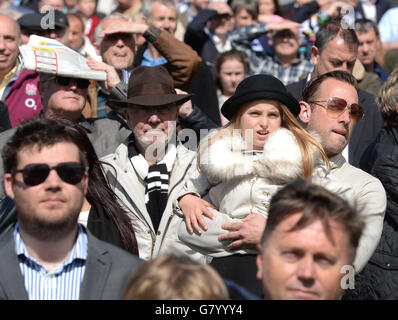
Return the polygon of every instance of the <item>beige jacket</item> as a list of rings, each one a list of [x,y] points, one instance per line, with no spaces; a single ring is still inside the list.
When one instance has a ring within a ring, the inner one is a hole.
[[[128,209],[130,218],[135,232],[139,249],[139,257],[145,260],[149,260],[163,253],[180,253],[188,255],[200,262],[205,262],[204,257],[179,241],[177,237],[177,229],[181,219],[173,214],[172,207],[172,200],[181,190],[187,178],[195,168],[193,162],[195,153],[187,149],[181,144],[177,144],[177,156],[170,176],[169,187],[169,199],[161,219],[159,227],[157,232],[155,232],[150,216],[146,208],[145,201],[145,184],[136,171],[128,155],[127,140],[117,148],[115,153],[100,159],[109,165],[104,165],[104,170],[108,179],[116,194],[122,201],[122,205]]]
[[[334,180],[338,181],[351,187],[354,194],[354,201],[360,213],[364,217],[365,227],[358,246],[354,263],[356,272],[360,272],[369,260],[376,248],[379,242],[383,228],[383,224],[386,207],[386,194],[384,188],[379,180],[364,171],[349,164],[341,154],[330,159],[332,166],[330,177]]]

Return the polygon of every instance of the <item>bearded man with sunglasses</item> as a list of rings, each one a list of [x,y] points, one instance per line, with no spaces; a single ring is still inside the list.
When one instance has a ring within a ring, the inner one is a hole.
[[[39,118],[20,125],[2,152],[5,170],[5,187],[7,195],[14,200],[17,211],[17,222],[0,237],[0,299],[59,300],[98,299],[120,299],[127,277],[140,263],[138,258],[118,248],[96,239],[92,234],[77,222],[88,186],[88,163],[84,150],[80,150],[77,138],[70,134],[64,125],[51,119]]]
[[[358,91],[356,79],[349,73],[342,71],[332,71],[311,79],[303,89],[303,99],[300,103],[301,109],[299,117],[308,131],[317,133],[320,137],[322,145],[331,163],[330,177],[353,190],[358,211],[364,218],[365,226],[359,244],[354,262],[356,272],[360,272],[372,255],[380,239],[386,207],[386,194],[380,181],[364,171],[353,166],[346,161],[342,153],[349,141],[355,126],[360,122],[364,115],[362,108],[358,104]]]

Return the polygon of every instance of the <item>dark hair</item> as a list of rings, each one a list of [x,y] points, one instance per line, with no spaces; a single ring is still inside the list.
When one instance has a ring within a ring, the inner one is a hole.
[[[358,85],[355,77],[351,74],[345,71],[339,70],[328,72],[317,76],[311,79],[304,87],[302,94],[302,100],[306,102],[313,100],[322,82],[328,79],[333,79],[341,81],[347,83],[351,85],[358,91]]]
[[[359,45],[359,41],[356,34],[354,30],[350,28],[343,28],[342,25],[341,20],[333,19],[321,25],[316,35],[316,39],[314,45],[319,49],[319,54],[325,49],[329,42],[336,38],[337,36],[344,40],[344,43],[351,49],[357,49]]]
[[[331,237],[330,220],[340,222],[344,227],[348,237],[350,245],[350,256],[353,261],[356,251],[364,226],[364,221],[355,208],[349,205],[344,199],[329,191],[323,187],[304,180],[297,180],[287,185],[274,195],[271,201],[267,222],[261,241],[264,250],[266,250],[266,243],[270,235],[281,222],[292,214],[299,213],[303,213],[298,222],[289,231],[296,231],[304,228],[314,221],[319,220],[322,222],[326,234]]]
[[[377,24],[373,21],[369,19],[363,18],[361,19],[357,19],[355,22],[355,30],[359,33],[361,34],[369,32],[372,28],[378,38],[380,36]]]
[[[31,148],[34,146],[38,146],[39,150],[43,147],[48,146],[52,146],[61,142],[70,142],[76,144],[79,149],[80,160],[83,165],[88,166],[88,161],[84,149],[79,146],[76,142],[74,136],[69,132],[65,126],[52,119],[51,119],[41,117],[36,119],[26,121],[19,126],[14,134],[7,142],[3,149],[2,154],[4,170],[7,173],[11,173],[17,168],[17,155],[20,150],[24,148]]]
[[[60,119],[38,118],[24,123],[18,127],[16,132],[13,136],[7,143],[3,150],[2,154],[4,163],[5,172],[10,172],[17,167],[17,154],[23,147],[32,147],[36,145],[40,148],[44,146],[51,146],[60,142],[70,142],[75,144],[78,148],[83,158],[82,163],[89,168],[88,188],[86,197],[90,204],[96,202],[103,208],[105,213],[110,217],[115,224],[120,234],[123,246],[128,251],[134,254],[138,255],[138,246],[134,231],[127,213],[118,202],[119,199],[110,187],[101,168],[101,163],[83,127],[66,119]]]
[[[237,60],[242,63],[244,67],[244,72],[246,76],[248,69],[248,65],[245,58],[244,54],[238,50],[234,49],[231,49],[231,50],[221,53],[217,56],[214,67],[214,75],[217,88],[221,89],[221,85],[219,76],[222,64],[226,61],[229,60]]]
[[[66,119],[59,119],[58,121],[65,125],[70,135],[75,137],[76,144],[84,150],[87,157],[89,169],[88,173],[89,175],[88,189],[86,197],[90,204],[97,201],[103,209],[105,213],[110,217],[116,226],[120,234],[122,243],[125,250],[133,254],[138,255],[138,246],[133,227],[126,211],[118,202],[121,201],[111,188],[103,172],[101,164],[103,163],[99,159],[93,146],[86,133],[85,129],[81,126]]]
[[[247,0],[233,0],[231,4],[231,8],[235,16],[241,9],[245,9],[252,17],[253,19],[257,19],[259,11],[257,1]]]

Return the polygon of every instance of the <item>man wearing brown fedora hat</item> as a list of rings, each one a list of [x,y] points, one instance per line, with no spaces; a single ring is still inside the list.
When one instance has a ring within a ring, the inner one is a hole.
[[[185,182],[185,177],[190,176],[195,168],[195,152],[189,150],[182,145],[176,137],[176,125],[179,109],[183,104],[191,99],[191,95],[178,93],[174,90],[172,78],[163,66],[150,67],[140,66],[132,71],[129,81],[127,99],[119,102],[126,105],[126,116],[128,125],[133,133],[111,154],[102,159],[106,164],[104,168],[111,185],[113,185],[116,193],[130,212],[130,218],[135,230],[139,249],[139,256],[143,259],[148,260],[162,253],[171,252],[176,252],[186,253],[191,250],[177,239],[177,230],[180,220],[172,212],[172,205],[173,199],[181,190]],[[204,262],[204,256],[198,253],[193,258]]]

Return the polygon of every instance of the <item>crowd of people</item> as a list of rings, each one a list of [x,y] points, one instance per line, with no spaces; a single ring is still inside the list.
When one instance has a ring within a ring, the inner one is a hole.
[[[0,0],[0,176],[3,182],[0,187],[0,299],[59,300],[96,299],[158,300],[293,299],[398,299],[395,240],[398,236],[398,210],[395,173],[398,139],[398,24],[397,3],[393,0],[299,0],[282,4],[275,0],[30,0]],[[83,74],[74,77],[25,69],[18,50],[33,35],[51,38],[83,55],[90,69],[106,72],[106,81],[97,81]]]

